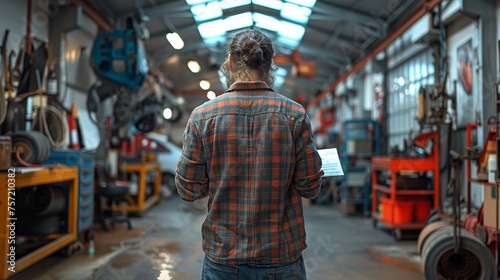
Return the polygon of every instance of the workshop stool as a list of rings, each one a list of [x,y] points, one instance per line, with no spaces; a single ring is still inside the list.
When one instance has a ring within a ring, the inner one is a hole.
[[[119,223],[123,222],[127,223],[128,229],[131,230],[132,228],[131,222],[129,218],[122,215],[118,215],[116,208],[117,203],[126,199],[126,197],[129,192],[129,187],[111,183],[106,185],[101,185],[99,188],[99,195],[106,198],[110,202],[111,206],[110,216],[105,216],[103,210],[103,206],[100,207],[101,221],[102,226],[105,231],[109,230],[108,224],[111,224],[114,229],[115,223]]]

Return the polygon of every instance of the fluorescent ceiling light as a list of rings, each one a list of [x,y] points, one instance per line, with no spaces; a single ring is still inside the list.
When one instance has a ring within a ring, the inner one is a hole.
[[[251,3],[251,0],[223,0],[219,2],[221,8],[225,10],[225,9],[229,9],[242,6],[247,5]]]
[[[314,7],[316,0],[285,0],[288,2],[296,4],[302,6],[310,8]]]
[[[224,27],[225,25],[227,31],[231,30],[240,29],[246,27],[252,26],[253,24],[252,15],[249,11],[245,13],[240,14],[233,16],[227,17],[224,21]]]
[[[207,98],[211,100],[215,98],[216,97],[216,93],[213,91],[208,91],[207,96]]]
[[[168,33],[166,36],[167,39],[174,49],[181,49],[184,47],[184,43],[182,39],[179,35],[179,34],[175,32],[173,33]]]
[[[280,14],[283,18],[291,20],[295,22],[303,24],[308,22],[311,12],[310,8],[303,7],[290,3],[284,3]]]
[[[288,46],[291,48],[296,48],[299,44],[300,40],[291,39],[286,37],[280,36],[277,39],[277,43],[280,44]]]
[[[198,62],[194,60],[189,60],[191,61],[188,61],[187,65],[191,72],[196,73],[198,73],[201,69],[201,68]]]
[[[186,3],[189,5],[195,5],[204,3],[212,1],[210,0],[186,0]]]
[[[281,10],[283,2],[282,1],[274,0],[252,0],[253,4],[259,5],[265,7],[277,10]]]
[[[197,15],[194,15],[194,18],[197,22],[210,20],[222,17],[223,14],[218,2],[211,2],[205,5],[200,5],[205,7],[202,13]],[[201,8],[195,8],[196,12],[199,13],[201,10]]]
[[[226,31],[223,20],[216,20],[204,23],[198,25],[198,29],[202,38],[208,38],[221,36],[225,35]]]
[[[286,37],[293,40],[301,40],[304,34],[305,30],[303,26],[286,21],[280,21],[280,24],[278,30],[278,35]]]
[[[204,90],[208,90],[209,89],[211,85],[209,81],[205,80],[201,80],[199,83],[200,87]]]
[[[199,4],[199,5],[195,5],[190,8],[191,12],[192,12],[193,16],[201,16],[205,11],[206,4]]]
[[[253,16],[253,20],[256,24],[256,27],[276,32],[279,25],[279,20],[274,17],[259,13],[254,13]]]

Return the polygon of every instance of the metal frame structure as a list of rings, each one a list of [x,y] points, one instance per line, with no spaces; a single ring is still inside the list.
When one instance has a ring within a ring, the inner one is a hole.
[[[78,237],[77,228],[78,192],[78,167],[66,167],[62,168],[44,169],[43,170],[15,175],[15,189],[52,184],[68,183],[68,205],[67,232],[58,234],[53,234],[45,236],[37,236],[37,238],[49,240],[49,242],[35,250],[24,256],[16,259],[15,266],[15,272],[7,271],[7,255],[9,251],[9,245],[7,241],[10,233],[8,228],[9,218],[8,213],[6,208],[9,195],[9,190],[6,185],[0,189],[0,205],[4,205],[5,208],[0,211],[0,221],[5,224],[0,225],[0,260],[2,263],[0,274],[0,279],[6,279],[36,263],[46,257],[76,241]],[[0,182],[8,182],[10,178],[7,173],[2,173],[0,176]],[[15,220],[14,223],[21,223],[21,220]]]
[[[404,158],[376,157],[372,158],[372,217],[376,226],[379,221],[385,223],[389,228],[394,230],[397,240],[401,239],[401,230],[423,229],[427,223],[423,222],[399,223],[394,223],[394,211],[392,211],[392,217],[388,221],[383,219],[378,211],[379,205],[379,194],[383,194],[389,198],[393,206],[397,199],[403,197],[407,199],[413,198],[433,196],[433,209],[440,207],[440,183],[439,150],[439,136],[438,132],[433,132],[430,138],[434,142],[432,155],[425,158]],[[433,186],[431,190],[398,190],[396,186],[397,174],[403,172],[407,173],[416,172],[433,172]],[[390,187],[383,186],[378,184],[378,171],[389,171],[391,175],[391,183]]]
[[[117,211],[133,212],[137,213],[144,212],[158,202],[160,198],[161,179],[162,173],[159,164],[156,162],[147,162],[149,163],[136,164],[122,163],[119,168],[121,172],[128,173],[135,173],[139,174],[139,181],[137,197],[134,198],[130,193],[126,198],[128,205],[117,205],[116,208]],[[155,183],[151,197],[146,197],[147,179],[147,174],[150,172],[156,172],[156,178]],[[107,206],[102,210],[111,210],[111,207]]]
[[[380,155],[380,127],[378,122],[373,120],[350,120],[343,123],[343,133],[341,149],[341,161],[344,170],[342,194],[342,201],[348,210],[349,205],[357,205],[362,204],[364,213],[365,215],[369,215],[370,211],[370,193],[371,187],[368,182],[361,185],[352,185],[349,179],[349,173],[356,173],[360,176],[366,172],[368,166],[358,167],[350,167],[349,163],[351,159],[369,159],[376,155]],[[348,140],[354,140],[371,141],[373,146],[372,147],[373,151],[369,153],[358,153],[348,154]],[[352,136],[347,133],[351,126],[366,126],[365,130],[371,125],[373,130],[371,135],[366,135],[363,137]],[[363,188],[363,198],[359,199],[353,199],[349,198],[350,188]]]

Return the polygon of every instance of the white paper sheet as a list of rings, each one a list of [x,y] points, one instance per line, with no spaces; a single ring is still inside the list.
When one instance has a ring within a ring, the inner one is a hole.
[[[318,150],[318,152],[322,160],[322,169],[324,173],[324,177],[326,177],[343,176],[344,174],[336,148],[332,148],[328,149],[322,149]]]

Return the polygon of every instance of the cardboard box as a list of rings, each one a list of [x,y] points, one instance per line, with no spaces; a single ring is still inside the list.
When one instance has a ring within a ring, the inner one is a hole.
[[[496,202],[498,194],[499,188],[489,185],[484,185],[484,225],[492,228],[496,228],[496,219],[498,219],[499,226],[500,228],[500,213],[497,213]],[[499,209],[500,207],[500,201],[499,203]]]

